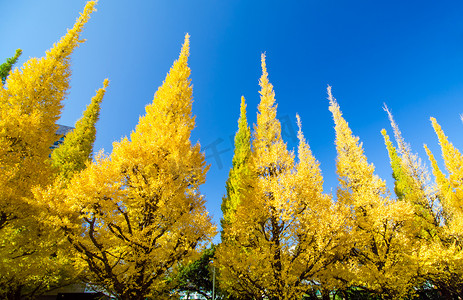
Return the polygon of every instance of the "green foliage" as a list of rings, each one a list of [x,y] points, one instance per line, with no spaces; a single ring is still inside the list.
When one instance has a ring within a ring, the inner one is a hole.
[[[246,182],[251,173],[249,164],[249,160],[251,156],[251,144],[250,139],[251,135],[250,128],[247,122],[245,98],[241,97],[240,116],[238,122],[238,130],[235,136],[235,146],[234,155],[232,163],[232,167],[229,173],[229,177],[226,183],[226,189],[227,195],[223,198],[221,208],[223,213],[223,217],[221,221],[223,228],[232,222],[237,208],[239,204],[244,198],[244,190],[246,190]]]
[[[200,294],[209,299],[210,299],[213,291],[213,280],[214,272],[212,264],[215,252],[215,245],[212,245],[210,248],[204,249],[201,254],[200,258],[180,268],[176,278],[176,289],[183,292],[195,292]],[[220,290],[219,293],[216,284],[215,290],[216,299],[219,299],[216,294],[220,294]]]
[[[404,171],[403,166],[401,159],[398,154],[396,148],[395,148],[385,130],[383,129],[381,132],[384,138],[387,150],[389,155],[391,167],[393,172],[392,175],[394,179],[394,190],[396,195],[401,201],[409,191],[411,187],[412,180],[408,174]]]
[[[66,135],[64,142],[56,149],[51,153],[52,164],[60,176],[67,180],[76,172],[78,172],[84,169],[87,162],[91,160],[96,133],[95,125],[99,118],[100,106],[107,87],[109,82],[106,78],[103,88],[99,89],[84,112],[82,117],[75,123],[75,129]]]
[[[19,57],[22,53],[22,51],[21,49],[17,49],[14,56],[10,58],[7,59],[6,62],[0,65],[0,76],[2,83],[2,85],[4,85],[7,77],[13,66],[17,61]]]

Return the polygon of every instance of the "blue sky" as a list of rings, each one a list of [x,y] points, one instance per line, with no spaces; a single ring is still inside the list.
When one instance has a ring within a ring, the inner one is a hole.
[[[351,128],[364,144],[367,157],[377,167],[377,173],[392,186],[387,154],[380,131],[383,127],[391,132],[387,117],[382,109],[383,103],[387,103],[407,140],[415,151],[427,162],[422,145],[427,143],[436,156],[440,156],[437,140],[428,118],[435,116],[453,143],[463,150],[462,123],[459,116],[463,108],[463,1],[340,1],[330,0],[284,1],[206,0],[132,1],[100,0],[82,36],[88,40],[75,51],[72,60],[72,85],[60,123],[64,125],[73,125],[105,78],[111,81],[102,107],[94,151],[104,148],[109,153],[112,149],[112,142],[130,134],[179,53],[185,34],[191,34],[191,63],[194,100],[193,111],[197,118],[197,126],[192,135],[193,142],[199,140],[211,167],[202,191],[206,196],[208,209],[217,225],[221,216],[220,205],[233,154],[231,140],[236,130],[241,95],[245,95],[248,106],[248,121],[254,124],[259,100],[260,54],[266,52],[270,82],[274,85],[278,104],[278,116],[282,122],[284,137],[290,149],[296,147],[295,113],[301,116],[305,135],[324,173],[326,192],[335,191],[337,184],[335,170],[334,126],[326,98],[326,85],[330,85]],[[1,38],[0,61],[12,56],[16,48],[24,49],[18,67],[30,57],[40,57],[71,27],[86,1],[82,0],[20,0],[14,1],[0,0]]]

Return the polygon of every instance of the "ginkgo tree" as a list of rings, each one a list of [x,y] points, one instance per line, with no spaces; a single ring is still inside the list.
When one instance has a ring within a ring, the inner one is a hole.
[[[428,272],[428,278],[444,296],[451,298],[463,294],[463,266],[462,262],[463,254],[463,239],[461,233],[463,229],[463,211],[462,207],[463,185],[463,171],[462,173],[463,156],[459,150],[452,144],[435,118],[431,118],[432,125],[437,135],[447,173],[447,177],[439,167],[437,161],[430,149],[425,144],[425,149],[431,162],[434,177],[437,188],[437,195],[441,203],[443,214],[443,221],[441,225],[440,239],[435,241],[430,249],[428,256],[432,266]]]
[[[76,122],[74,129],[67,133],[62,144],[51,153],[51,161],[54,181],[49,185],[45,187],[41,186],[37,186],[33,189],[34,197],[30,204],[37,210],[34,216],[38,224],[45,227],[50,234],[48,246],[49,250],[53,254],[49,257],[46,257],[47,263],[44,267],[43,273],[50,273],[54,274],[54,281],[43,287],[43,290],[52,289],[75,283],[79,283],[82,279],[82,273],[76,265],[73,253],[68,242],[59,227],[56,226],[61,218],[66,218],[72,222],[74,226],[80,226],[81,222],[78,218],[71,218],[72,214],[68,207],[62,205],[64,195],[64,191],[67,187],[71,178],[76,174],[84,169],[91,160],[93,152],[93,146],[96,136],[96,123],[98,119],[102,101],[108,85],[109,81],[106,79],[83,113],[82,117]]]
[[[427,169],[418,156],[412,153],[410,146],[404,140],[396,122],[387,107],[385,109],[388,114],[397,144],[397,149],[392,143],[385,131],[382,131],[388,151],[392,167],[396,194],[399,200],[407,202],[413,207],[413,226],[409,238],[419,245],[418,249],[413,258],[420,267],[419,282],[425,283],[424,287],[417,284],[415,288],[427,290],[431,285],[443,298],[451,298],[461,294],[463,287],[463,277],[461,261],[462,251],[460,234],[461,230],[461,207],[458,203],[458,194],[461,189],[461,183],[458,178],[462,159],[459,150],[452,145],[435,119],[431,117],[431,122],[438,137],[447,171],[451,174],[447,177],[440,169],[434,156],[425,143],[424,147],[430,160],[435,181],[431,182]]]
[[[419,247],[409,233],[413,225],[413,208],[409,203],[402,201],[394,201],[390,196],[386,188],[385,182],[374,173],[374,166],[368,162],[358,137],[354,136],[342,114],[338,103],[331,93],[331,87],[328,88],[329,109],[332,113],[335,124],[337,157],[337,172],[340,185],[337,192],[337,201],[350,209],[349,233],[351,238],[351,250],[349,251],[347,268],[340,273],[340,277],[353,286],[361,288],[378,295],[382,298],[398,299],[413,293],[413,288],[417,283],[418,266],[412,255]]]
[[[244,200],[244,192],[248,187],[247,185],[251,175],[250,167],[251,147],[251,131],[247,121],[246,112],[246,107],[245,98],[241,97],[240,116],[238,122],[238,130],[234,139],[235,146],[232,167],[229,173],[229,177],[226,183],[226,195],[222,200],[221,208],[223,213],[221,224],[223,229],[234,220],[234,215],[240,202]]]
[[[384,138],[390,159],[393,175],[396,195],[398,199],[408,202],[413,206],[415,217],[414,226],[416,230],[417,237],[431,240],[437,237],[439,224],[441,220],[441,215],[437,198],[432,187],[428,170],[416,153],[412,153],[410,145],[406,143],[399,128],[387,106],[383,109],[387,112],[398,148],[395,147],[384,129],[381,132]]]
[[[12,68],[19,58],[19,57],[22,53],[22,51],[21,49],[17,49],[14,56],[7,59],[4,63],[0,65],[0,77],[2,85],[4,85],[7,77]]]
[[[7,67],[8,71],[4,85],[0,85],[0,171],[0,254],[2,258],[0,264],[0,297],[8,299],[18,299],[26,293],[33,293],[54,283],[62,274],[58,271],[60,262],[54,258],[56,242],[54,232],[50,231],[34,218],[37,213],[33,192],[33,188],[50,184],[54,178],[50,157],[50,147],[56,139],[57,121],[60,115],[69,86],[70,74],[70,56],[81,41],[80,35],[94,8],[96,1],[89,1],[85,7],[84,11],[64,37],[49,50],[43,58],[31,58],[19,69],[9,70],[21,52],[18,51]]]
[[[426,145],[435,181],[431,183],[427,170],[405,141],[390,112],[386,107],[397,147],[386,132],[382,130],[392,169],[395,197],[387,190],[385,182],[375,174],[375,168],[368,161],[359,138],[355,136],[343,116],[338,103],[328,87],[329,106],[335,125],[339,187],[335,196],[324,193],[321,169],[302,131],[302,122],[297,115],[299,145],[296,153],[289,151],[282,137],[273,87],[268,78],[265,54],[261,57],[260,100],[253,135],[246,119],[246,103],[242,96],[232,167],[226,185],[227,193],[222,202],[222,243],[215,248],[206,249],[200,259],[193,263],[216,232],[205,209],[205,200],[200,190],[208,170],[199,143],[193,145],[190,139],[196,121],[192,113],[192,89],[188,64],[190,38],[187,34],[180,54],[130,137],[114,143],[113,153],[92,155],[101,102],[108,86],[107,79],[61,146],[52,152],[50,146],[56,139],[57,124],[70,81],[70,56],[81,41],[80,35],[97,2],[90,0],[71,30],[40,59],[32,58],[19,69],[11,70],[22,51],[0,66],[0,272],[0,299],[28,299],[48,289],[80,280],[92,285],[119,299],[176,298],[176,287],[191,291],[193,283],[206,298],[211,287],[209,263],[212,259],[218,268],[219,285],[228,296],[243,299],[329,299],[335,292],[346,298],[353,292],[363,292],[384,299],[413,298],[415,291],[432,286],[442,297],[455,298],[463,293],[463,170],[463,155],[448,139],[435,119],[431,121],[441,147],[445,170],[441,170],[436,159]]]
[[[102,101],[109,83],[109,79],[106,79],[103,84],[103,88],[99,89],[84,112],[82,118],[77,121],[74,129],[67,134],[63,143],[56,149],[52,152],[51,156],[52,164],[57,174],[63,179],[67,181],[76,173],[84,169],[89,161],[91,161],[93,154],[93,146],[96,136],[96,122],[98,121]]]
[[[241,96],[240,115],[238,121],[238,130],[235,135],[234,142],[235,146],[232,167],[229,172],[229,176],[226,182],[226,194],[222,199],[221,207],[223,214],[221,221],[222,230],[221,235],[221,242],[218,246],[218,252],[216,249],[216,256],[220,265],[225,265],[223,258],[229,255],[225,253],[229,244],[234,242],[229,239],[230,235],[229,232],[233,223],[237,220],[236,213],[239,206],[241,206],[243,201],[247,201],[246,197],[251,191],[250,180],[252,175],[250,162],[251,154],[251,131],[247,121],[245,97]],[[220,280],[222,288],[228,288],[229,292],[231,286],[234,294],[245,295],[250,296],[253,292],[245,286],[243,286],[243,281],[231,274],[229,268],[221,268]],[[258,294],[253,296],[259,296]]]
[[[146,115],[141,118],[131,136],[113,144],[113,152],[109,155],[99,154],[94,162],[87,165],[83,171],[73,176],[67,188],[43,195],[43,202],[55,203],[56,210],[65,209],[67,213],[54,219],[72,246],[77,256],[77,263],[87,271],[85,275],[88,281],[120,299],[144,299],[148,297],[161,297],[169,292],[168,278],[181,262],[186,263],[216,232],[205,209],[205,200],[198,189],[204,182],[207,168],[199,143],[193,146],[190,141],[190,135],[195,123],[192,113],[192,87],[190,83],[188,62],[189,50],[189,36],[187,35],[179,57],[174,63],[164,82],[155,94],[153,102],[146,107]],[[56,199],[63,199],[57,204]]]
[[[310,292],[321,282],[325,282],[324,272],[335,260],[335,248],[339,245],[337,242],[342,224],[339,220],[330,197],[322,192],[323,181],[318,163],[313,156],[300,128],[299,135],[298,163],[295,162],[294,154],[288,150],[281,136],[281,125],[276,116],[275,94],[272,85],[269,81],[264,54],[262,56],[262,75],[259,83],[261,87],[259,110],[252,140],[252,149],[249,163],[250,175],[242,177],[244,189],[239,190],[241,198],[233,215],[223,229],[222,242],[216,253],[216,262],[220,269],[221,286],[235,297],[257,299],[264,297],[271,299],[297,299]]]

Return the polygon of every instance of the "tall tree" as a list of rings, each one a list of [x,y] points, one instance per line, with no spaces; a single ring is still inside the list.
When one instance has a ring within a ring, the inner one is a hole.
[[[351,280],[351,284],[373,292],[384,298],[400,298],[411,292],[414,282],[412,281],[417,271],[417,265],[408,257],[415,250],[407,232],[413,213],[412,207],[404,202],[394,202],[389,198],[384,181],[374,174],[374,166],[368,162],[358,137],[355,137],[342,115],[338,103],[331,93],[331,87],[328,87],[328,97],[335,124],[337,156],[337,172],[340,186],[337,192],[337,200],[351,209],[351,234],[353,238],[351,253],[352,273],[343,274],[347,280]]]
[[[93,145],[96,135],[96,130],[95,126],[98,119],[100,109],[100,105],[109,82],[106,78],[103,84],[103,88],[99,89],[84,112],[82,116],[76,123],[74,129],[67,134],[62,144],[52,152],[51,158],[55,180],[49,185],[45,187],[37,187],[33,189],[34,194],[33,205],[36,209],[35,217],[38,224],[45,227],[47,231],[54,234],[50,237],[50,249],[54,250],[51,256],[55,262],[51,271],[48,267],[49,272],[59,273],[62,275],[43,289],[52,289],[75,283],[80,281],[81,270],[74,265],[75,260],[70,246],[67,242],[65,237],[56,225],[62,219],[66,219],[74,226],[81,226],[81,221],[73,215],[72,209],[63,205],[65,190],[69,182],[73,175],[83,170],[92,159]]]
[[[397,144],[398,148],[395,147],[384,129],[383,128],[382,132],[389,155],[394,180],[395,192],[398,200],[408,202],[413,208],[414,216],[409,238],[417,245],[417,251],[410,256],[416,263],[419,267],[419,271],[416,275],[417,289],[420,289],[419,282],[423,282],[425,286],[431,282],[438,286],[442,286],[438,282],[440,281],[439,268],[435,268],[437,264],[441,264],[441,260],[437,263],[436,259],[445,247],[445,234],[441,227],[442,211],[440,207],[439,198],[435,192],[435,188],[431,184],[429,175],[427,169],[416,154],[412,154],[410,145],[406,144],[397,125],[392,116],[391,112],[385,106],[385,110],[388,114]]]
[[[412,152],[410,145],[405,142],[397,124],[387,106],[383,106],[388,115],[398,148],[394,147],[385,130],[382,131],[390,158],[393,175],[396,195],[401,200],[407,201],[413,206],[415,214],[415,228],[419,237],[429,240],[437,237],[438,229],[440,221],[440,215],[439,202],[430,181],[429,173],[426,167],[418,156]]]
[[[63,143],[51,153],[52,164],[59,174],[66,179],[70,179],[73,174],[84,169],[86,164],[92,160],[93,146],[96,136],[96,129],[95,125],[98,120],[100,111],[100,106],[107,88],[109,81],[106,79],[103,84],[103,88],[99,89],[84,112],[82,117],[77,121],[73,130],[67,134]]]
[[[313,156],[300,130],[299,163],[295,163],[294,154],[289,152],[281,136],[281,126],[276,116],[275,94],[269,81],[264,54],[262,57],[262,75],[259,82],[261,99],[258,109],[257,123],[254,127],[251,160],[251,174],[248,186],[245,190],[245,198],[237,207],[234,220],[223,229],[225,238],[217,251],[216,260],[220,268],[221,286],[236,297],[255,299],[266,297],[270,299],[296,299],[301,297],[311,288],[308,283],[320,280],[319,273],[326,268],[335,243],[330,242],[332,227],[326,223],[326,216],[331,216],[331,199],[322,193],[322,179],[318,163]]]
[[[294,249],[290,260],[296,262],[294,275],[299,277],[294,283],[299,290],[317,299],[319,294],[325,299],[329,299],[329,292],[341,287],[336,275],[340,271],[339,264],[348,249],[346,225],[348,226],[346,208],[332,201],[332,196],[323,193],[323,179],[319,163],[314,156],[303,134],[301,121],[298,115],[296,115],[299,129],[298,134],[299,143],[298,150],[298,162],[296,166],[295,180],[293,184],[298,202],[295,209],[297,218],[291,226],[291,234],[294,238],[293,245]]]
[[[270,290],[276,276],[281,289],[282,280],[281,251],[280,243],[281,226],[278,222],[279,216],[274,203],[272,203],[274,192],[269,190],[271,186],[270,179],[274,181],[273,187],[276,188],[276,182],[284,176],[289,174],[294,165],[294,158],[287,150],[281,136],[281,126],[276,117],[276,110],[273,86],[269,83],[264,54],[262,56],[262,75],[259,83],[261,87],[261,100],[258,108],[257,125],[254,126],[253,149],[251,156],[253,179],[251,183],[252,191],[246,194],[246,202],[239,206],[236,212],[236,221],[226,228],[224,233],[226,237],[218,251],[217,258],[221,267],[221,276],[231,278],[231,280],[221,280],[224,288],[237,296],[253,298],[258,298],[263,296],[273,297],[274,293]],[[264,185],[267,178],[267,189],[262,190],[259,184]],[[276,274],[272,274],[274,267]],[[265,156],[261,155],[266,151]],[[271,230],[275,236],[273,238]]]
[[[226,195],[222,200],[221,208],[223,213],[223,217],[221,221],[223,227],[225,227],[233,221],[236,210],[240,202],[244,200],[244,190],[248,188],[247,185],[251,174],[250,169],[251,145],[251,132],[247,120],[245,98],[241,97],[240,116],[238,122],[238,130],[235,136],[234,141],[235,149],[232,163],[232,167],[229,173],[229,177],[226,183]]]
[[[50,255],[55,250],[50,248],[48,232],[34,220],[35,209],[30,203],[33,199],[32,189],[37,186],[44,186],[51,182],[52,174],[49,156],[51,151],[50,146],[55,141],[56,123],[60,115],[69,85],[70,75],[70,56],[80,42],[80,35],[94,8],[96,1],[89,1],[72,29],[40,59],[34,58],[30,59],[19,69],[9,72],[5,87],[0,88],[0,170],[0,225],[0,234],[1,240],[0,255],[2,259],[0,266],[0,293],[3,298],[18,298],[24,289],[39,282],[45,286],[55,279],[57,274],[45,273],[54,262]]]
[[[462,188],[463,176],[462,166],[463,160],[463,156],[459,150],[450,142],[441,127],[434,118],[431,118],[432,125],[438,137],[446,169],[448,173],[448,177],[441,171],[434,156],[425,144],[425,148],[432,165],[433,173],[435,177],[438,190],[437,193],[442,204],[444,217],[442,237],[440,243],[435,243],[431,257],[432,261],[431,269],[429,279],[438,288],[443,295],[449,298],[454,297],[463,293],[463,267],[461,258],[463,254],[463,243],[461,233],[463,229],[463,211],[462,207],[463,187]]]
[[[441,127],[437,122],[435,118],[431,118],[432,125],[438,137],[442,152],[442,156],[444,160],[445,166],[449,174],[448,179],[449,188],[446,192],[444,188],[440,189],[446,193],[445,198],[448,201],[447,206],[452,212],[448,211],[451,219],[449,224],[451,228],[455,233],[463,231],[463,156],[459,150],[450,142]]]
[[[228,228],[236,219],[235,215],[238,207],[242,201],[246,201],[246,197],[250,192],[251,187],[249,186],[252,173],[250,164],[251,150],[251,132],[247,121],[246,112],[246,105],[244,96],[241,96],[240,115],[238,121],[238,130],[234,139],[234,154],[232,163],[232,167],[229,172],[229,176],[226,182],[226,194],[222,199],[221,207],[223,214],[221,221],[221,225],[222,229],[221,234],[222,243],[217,248],[226,247],[230,241],[226,242]],[[221,281],[223,281],[223,286],[237,286],[239,283],[235,281],[233,276],[227,276],[227,271],[223,270],[223,276],[219,275]],[[218,253],[222,253],[221,249]]]
[[[175,283],[175,289],[186,294],[187,299],[190,293],[196,293],[200,294],[207,299],[222,299],[223,297],[220,292],[215,283],[215,267],[211,266],[214,259],[215,245],[211,245],[211,247],[204,249],[198,259],[186,265],[180,267],[177,276],[173,280]]]
[[[241,202],[246,201],[251,189],[250,180],[252,175],[250,162],[251,154],[251,132],[247,121],[246,112],[246,105],[244,96],[241,96],[240,115],[238,121],[238,130],[234,139],[234,154],[232,164],[226,184],[226,194],[222,199],[221,207],[223,214],[221,221],[222,230],[221,235],[222,242],[218,246],[218,252],[216,251],[219,263],[221,262],[220,258],[230,243],[234,242],[226,239],[231,235],[227,234],[236,218],[236,212]],[[219,275],[222,287],[239,286],[240,282],[236,281],[236,277],[228,275],[225,269]]]
[[[15,63],[16,63],[19,57],[22,53],[22,51],[21,49],[17,49],[14,56],[10,58],[7,59],[6,62],[0,65],[0,76],[2,83],[2,85],[4,85],[7,77]]]
[[[148,297],[157,297],[166,292],[167,277],[176,270],[178,263],[188,261],[198,249],[216,233],[204,206],[204,197],[200,194],[199,187],[204,182],[207,169],[199,144],[191,146],[190,135],[195,123],[192,114],[192,88],[190,84],[188,63],[189,49],[189,36],[187,35],[178,60],[174,63],[163,84],[155,94],[153,103],[146,107],[146,115],[140,118],[138,125],[130,137],[114,144],[113,153],[108,156],[101,154],[80,173],[73,177],[65,192],[63,207],[71,207],[71,217],[64,217],[58,222],[78,255],[79,263],[88,270],[87,277],[94,284],[103,288],[120,299],[144,299]],[[77,218],[83,222],[83,226],[75,226],[68,218]]]

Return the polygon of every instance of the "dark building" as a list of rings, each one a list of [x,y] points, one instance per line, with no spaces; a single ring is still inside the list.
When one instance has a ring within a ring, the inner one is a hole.
[[[53,150],[65,141],[64,140],[65,136],[72,130],[75,128],[67,126],[62,125],[58,125],[59,127],[56,133],[56,135],[60,137],[58,140],[54,142],[54,144],[49,148]]]

